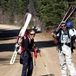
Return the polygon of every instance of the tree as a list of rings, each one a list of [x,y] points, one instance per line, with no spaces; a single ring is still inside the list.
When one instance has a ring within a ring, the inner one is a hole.
[[[36,0],[38,1],[34,0],[35,5],[33,5],[37,8],[35,8],[37,12],[37,14],[39,17],[43,22],[46,26],[54,25],[59,24],[59,23],[61,20],[64,14],[64,13],[66,10],[68,6],[67,7],[67,2],[66,2],[62,0]]]
[[[15,16],[21,16],[19,15],[24,16],[25,15],[27,6],[26,0],[0,0],[0,10],[2,10],[2,15],[8,14],[6,15],[10,17],[9,18],[7,17],[11,23],[14,23]]]

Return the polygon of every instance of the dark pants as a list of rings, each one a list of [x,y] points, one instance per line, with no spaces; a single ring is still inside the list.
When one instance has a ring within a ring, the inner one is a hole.
[[[29,54],[26,52],[21,55],[22,59],[23,68],[22,69],[22,75],[20,76],[32,76],[33,68],[33,60],[31,56],[31,54]]]

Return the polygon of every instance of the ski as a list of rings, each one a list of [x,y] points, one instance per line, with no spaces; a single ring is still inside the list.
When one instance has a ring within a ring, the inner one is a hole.
[[[14,64],[17,54],[17,48],[15,46],[15,49],[13,53],[12,57],[10,61],[10,64]]]
[[[26,13],[25,17],[25,21],[24,25],[21,29],[18,36],[19,37],[23,37],[28,26],[31,20],[32,16],[30,13]],[[15,48],[12,56],[10,62],[10,64],[14,64],[15,61],[17,56],[18,47],[15,45]],[[18,38],[18,39],[19,39],[20,38]],[[18,43],[18,40],[17,41]],[[16,42],[16,44],[17,44],[17,43]]]
[[[67,11],[62,20],[58,26],[56,30],[58,30],[61,25],[62,22],[64,21],[65,22],[69,19],[76,9],[76,8],[71,6],[72,7],[69,7],[68,11]]]
[[[32,17],[33,16],[29,13],[26,13],[25,18],[26,21],[25,21],[24,25],[21,30],[19,34],[19,36],[22,36],[20,37],[24,36],[24,34],[29,24]]]

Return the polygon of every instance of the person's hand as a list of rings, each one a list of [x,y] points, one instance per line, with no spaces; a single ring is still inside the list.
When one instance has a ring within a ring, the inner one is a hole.
[[[19,47],[19,44],[16,43],[15,47]]]
[[[20,46],[22,42],[22,38],[19,38],[18,43]]]
[[[56,38],[56,35],[53,31],[51,34],[53,38]]]
[[[58,40],[56,39],[54,39],[54,43],[57,44],[58,42]]]
[[[57,31],[62,28],[61,25],[59,25],[56,30]]]

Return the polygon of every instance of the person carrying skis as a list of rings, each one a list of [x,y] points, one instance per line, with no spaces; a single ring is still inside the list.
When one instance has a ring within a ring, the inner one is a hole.
[[[71,38],[73,38],[75,34],[74,32],[68,29],[65,22],[62,22],[62,23],[59,30],[58,31],[54,33],[53,37],[57,39],[58,41],[58,51],[59,55],[58,53],[60,62],[61,73],[61,76],[68,76],[68,70],[71,76],[76,76],[76,70],[72,61],[72,55],[71,51],[72,53],[71,49],[72,45],[71,47]]]
[[[35,31],[31,30],[27,36],[25,34],[24,37],[23,36],[21,42],[22,48],[23,48],[21,53],[20,56],[20,63],[24,66],[22,68],[22,72],[21,76],[32,76],[33,68],[33,51],[34,43]]]

